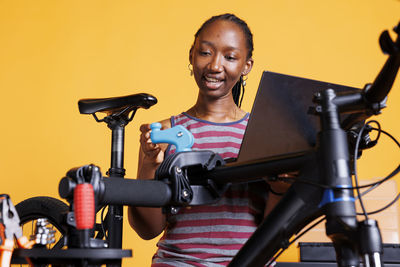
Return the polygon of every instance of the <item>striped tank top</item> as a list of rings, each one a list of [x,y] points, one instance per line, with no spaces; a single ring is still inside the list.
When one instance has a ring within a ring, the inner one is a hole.
[[[177,214],[167,216],[167,225],[163,236],[157,244],[158,249],[153,258],[152,267],[179,266],[185,267],[190,266],[226,266],[255,230],[262,219],[268,192],[268,185],[264,182],[233,184],[217,203],[209,205],[193,206],[181,208]],[[224,159],[237,157],[248,120],[249,114],[240,120],[229,123],[214,123],[195,118],[185,113],[171,118],[171,126],[181,125],[187,128],[194,136],[193,150],[210,150],[220,154]],[[167,149],[166,154],[174,153],[176,147],[172,146]]]

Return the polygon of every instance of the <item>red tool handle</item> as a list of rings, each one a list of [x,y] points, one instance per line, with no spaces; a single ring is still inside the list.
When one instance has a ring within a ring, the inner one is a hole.
[[[95,203],[93,186],[88,183],[85,183],[77,185],[74,191],[75,217],[76,223],[76,228],[80,230],[89,229],[94,228],[95,216]]]

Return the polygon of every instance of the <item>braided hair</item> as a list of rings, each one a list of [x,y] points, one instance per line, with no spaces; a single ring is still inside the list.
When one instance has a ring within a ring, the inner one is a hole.
[[[195,40],[196,40],[201,31],[207,26],[214,22],[214,21],[221,20],[229,21],[233,22],[240,27],[245,35],[246,39],[246,45],[248,50],[247,59],[251,58],[254,47],[253,46],[253,35],[248,26],[247,23],[233,14],[227,13],[215,16],[214,16],[207,20],[202,25],[198,30],[195,35]],[[240,108],[245,90],[243,83],[243,78],[241,75],[239,79],[235,84],[232,89],[232,93],[235,104]]]

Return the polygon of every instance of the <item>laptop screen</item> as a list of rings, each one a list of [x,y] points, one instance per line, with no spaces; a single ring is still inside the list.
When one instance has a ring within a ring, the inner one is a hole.
[[[320,129],[319,117],[308,113],[309,107],[316,106],[312,101],[314,93],[330,88],[338,92],[361,90],[356,88],[303,78],[265,71],[262,76],[241,147],[236,163],[246,162],[269,158],[275,158],[308,151],[315,147],[317,134]]]

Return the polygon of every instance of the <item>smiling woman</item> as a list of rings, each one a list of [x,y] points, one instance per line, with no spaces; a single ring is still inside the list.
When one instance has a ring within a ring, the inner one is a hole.
[[[224,158],[236,158],[243,138],[249,115],[240,108],[240,90],[244,91],[243,78],[251,71],[253,64],[252,54],[253,48],[252,35],[246,23],[231,13],[213,17],[204,23],[195,35],[194,43],[190,49],[189,58],[199,91],[195,105],[185,112],[161,122],[164,129],[176,125],[183,125],[196,137],[192,150],[211,150],[219,154]],[[207,266],[211,265],[226,266],[255,230],[263,217],[268,195],[268,184],[264,182],[231,186],[218,202],[211,205],[195,206],[180,209],[177,214],[163,214],[161,209],[149,208],[129,208],[129,220],[132,227],[143,239],[152,239],[164,230],[164,235],[158,243],[158,250],[153,259],[153,266]],[[146,124],[141,126],[141,147],[139,159],[138,174],[139,179],[153,179],[156,169],[166,156],[176,151],[173,146],[153,144],[150,139],[150,126]]]
[[[195,36],[195,42],[190,51],[190,62],[193,66],[194,76],[200,90],[197,106],[201,106],[203,101],[212,101],[221,97],[233,94],[232,90],[240,89],[242,77],[247,75],[250,71],[253,65],[252,53],[253,47],[252,34],[244,24],[239,21],[234,21],[235,16],[226,15],[217,20],[211,19],[209,23],[205,23]],[[233,89],[239,80],[238,88]]]

